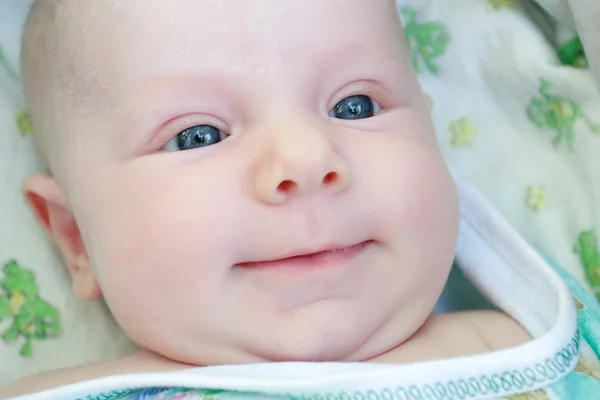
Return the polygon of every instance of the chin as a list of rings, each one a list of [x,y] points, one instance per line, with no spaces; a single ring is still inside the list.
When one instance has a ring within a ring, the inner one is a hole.
[[[348,347],[343,345],[327,348],[320,345],[310,346],[304,348],[296,347],[284,350],[280,349],[276,349],[270,353],[266,355],[265,359],[275,362],[331,362],[354,361],[352,358],[353,351]]]
[[[327,362],[344,361],[359,361],[353,359],[354,355],[361,351],[363,346],[368,343],[369,339],[374,333],[371,329],[364,329],[372,324],[365,323],[357,324],[352,321],[360,320],[349,315],[345,318],[341,318],[338,314],[337,318],[332,318],[325,322],[307,321],[292,325],[288,325],[283,329],[272,336],[264,343],[268,347],[264,349],[262,356],[271,361]]]

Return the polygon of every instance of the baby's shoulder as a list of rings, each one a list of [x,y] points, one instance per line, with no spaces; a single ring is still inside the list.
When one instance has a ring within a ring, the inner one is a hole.
[[[530,340],[530,336],[521,325],[505,313],[497,311],[471,311],[467,312],[447,313],[433,313],[413,336],[395,349],[372,360],[378,362],[402,364],[407,363],[459,357],[480,354],[488,352],[517,346]]]
[[[0,400],[39,392],[84,381],[115,375],[135,373],[143,373],[179,370],[190,368],[190,366],[171,361],[152,353],[144,351],[140,351],[132,355],[112,361],[81,366],[52,371],[33,376],[9,385],[5,387],[0,387]]]
[[[507,314],[501,311],[483,310],[441,314],[434,314],[434,319],[430,323],[437,325],[436,330],[440,332],[445,329],[452,330],[459,335],[463,333],[466,337],[473,336],[478,337],[485,347],[490,350],[500,350],[517,346],[531,340],[531,336],[523,326],[513,318]]]

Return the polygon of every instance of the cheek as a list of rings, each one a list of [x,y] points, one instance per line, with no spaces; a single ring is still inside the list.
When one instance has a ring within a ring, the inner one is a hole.
[[[450,263],[455,248],[458,230],[458,207],[454,185],[443,164],[430,155],[413,152],[406,155],[405,163],[409,164],[413,167],[397,174],[393,184],[388,185],[385,190],[383,209],[387,210],[387,218],[381,222],[383,228],[384,235],[393,238],[398,251],[408,259],[420,260],[415,264],[426,270],[428,266],[444,266]]]
[[[393,301],[414,318],[418,315],[425,317],[437,302],[445,285],[453,260],[458,232],[458,208],[454,187],[442,161],[432,153],[413,149],[404,153],[404,159],[391,164],[405,169],[390,177],[389,184],[381,190],[384,200],[381,209],[386,211],[377,215],[381,237],[393,258],[387,270],[393,293],[397,293],[397,302]]]
[[[417,241],[434,248],[443,243],[447,243],[454,248],[455,237],[458,229],[458,206],[455,188],[442,160],[429,154],[420,154],[416,152],[411,155],[415,160],[413,164],[415,169],[409,173],[405,173],[391,197],[397,197],[399,206],[395,207],[394,218],[407,236],[416,238],[410,242]]]
[[[452,262],[458,233],[458,203],[454,184],[443,159],[431,139],[432,135],[415,120],[394,124],[401,127],[401,131],[375,137],[363,150],[376,155],[376,163],[369,164],[363,163],[359,168],[360,184],[369,189],[363,191],[373,205],[373,215],[381,241],[388,244],[400,260],[402,271],[411,270],[415,277],[424,276],[434,271],[447,271]]]
[[[154,163],[136,162],[119,170],[96,177],[94,192],[87,194],[86,209],[96,210],[86,221],[90,254],[97,268],[104,296],[118,319],[125,320],[121,314],[137,311],[147,306],[149,296],[153,297],[152,304],[158,307],[153,313],[168,313],[176,302],[181,302],[185,298],[195,298],[197,303],[210,303],[217,296],[230,266],[228,233],[230,226],[231,214],[227,199],[236,197],[224,191],[221,178],[217,181],[208,176],[199,176],[190,166],[177,169],[177,176],[173,176],[172,169],[159,167]],[[142,316],[138,315],[133,319],[138,321]],[[185,312],[179,305],[178,310]]]

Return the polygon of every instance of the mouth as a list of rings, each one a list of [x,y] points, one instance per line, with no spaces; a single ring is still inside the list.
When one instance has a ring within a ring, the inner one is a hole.
[[[335,245],[326,247],[325,249],[314,252],[300,252],[284,258],[253,262],[247,262],[235,265],[238,267],[247,270],[270,269],[297,269],[301,270],[330,268],[341,265],[362,253],[373,241],[365,241],[356,244],[344,246],[339,246]]]

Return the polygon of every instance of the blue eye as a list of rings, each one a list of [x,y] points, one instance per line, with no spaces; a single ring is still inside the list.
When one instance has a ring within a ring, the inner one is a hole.
[[[353,95],[355,96],[350,96],[340,101],[334,108],[330,116],[338,119],[351,120],[370,118],[374,116],[376,106],[374,102],[370,97],[363,95]]]
[[[187,150],[210,146],[218,143],[225,139],[226,135],[213,126],[209,125],[198,125],[189,128],[181,132],[166,145],[164,149],[168,151]]]

